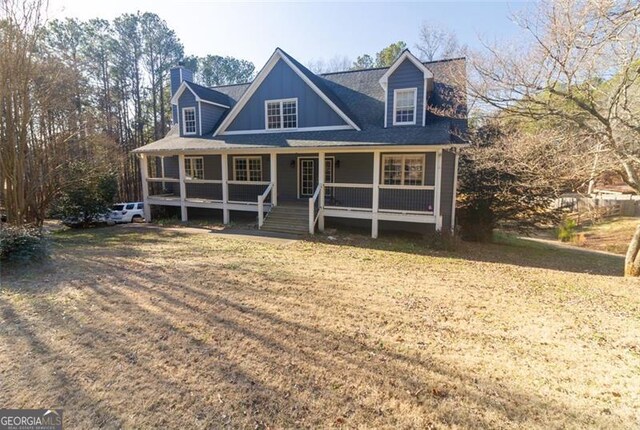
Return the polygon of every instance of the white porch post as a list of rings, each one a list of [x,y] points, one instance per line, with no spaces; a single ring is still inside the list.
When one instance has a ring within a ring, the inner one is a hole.
[[[277,185],[277,153],[272,152],[270,155],[270,181],[273,185],[272,184],[271,198],[272,206],[277,206],[277,196],[278,192]]]
[[[223,222],[226,226],[230,221],[228,205],[229,196],[228,189],[228,155],[222,152],[221,157],[222,186],[223,210]]]
[[[442,149],[436,151],[435,177],[434,204],[435,227],[436,231],[440,231],[442,227],[442,220],[440,208],[441,204],[442,168]]]
[[[372,209],[372,238],[378,238],[378,221],[379,199],[380,170],[380,161],[381,155],[380,151],[374,151],[373,156],[373,168]]]
[[[318,183],[320,187],[319,201],[318,203],[319,207],[318,228],[320,232],[324,232],[324,214],[325,192],[324,186],[326,174],[325,153],[320,151],[318,154],[318,162],[319,166],[318,171]]]
[[[184,154],[179,154],[179,180],[180,194],[181,216],[181,220],[185,223],[188,219],[187,212],[187,208],[185,204],[186,193],[185,174],[185,159]]]
[[[456,200],[457,190],[458,172],[459,156],[459,152],[456,150],[455,154],[453,186],[452,200],[451,219],[451,231],[453,235],[455,232],[455,220]]]
[[[140,154],[140,166],[141,172],[142,188],[144,207],[144,217],[146,222],[151,222],[150,206],[148,202],[149,190],[147,178],[148,172],[148,160],[146,154]]]

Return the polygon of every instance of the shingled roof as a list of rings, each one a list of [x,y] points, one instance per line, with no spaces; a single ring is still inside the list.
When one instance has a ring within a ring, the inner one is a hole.
[[[467,120],[441,117],[431,114],[427,115],[426,126],[384,127],[384,101],[385,93],[380,85],[379,80],[389,68],[375,68],[322,74],[316,75],[290,56],[283,52],[304,74],[359,126],[362,130],[335,130],[304,132],[283,132],[193,137],[180,137],[176,127],[166,137],[136,150],[136,152],[175,151],[193,151],[248,148],[297,147],[331,147],[373,145],[432,145],[463,144],[460,134],[466,130]],[[429,103],[434,106],[444,106],[446,101],[445,93],[451,89],[451,72],[464,66],[464,57],[446,60],[422,63],[434,74],[434,87],[430,93]],[[252,83],[232,85],[218,86],[211,89],[197,85],[199,91],[208,90],[227,97],[228,106],[235,105]]]

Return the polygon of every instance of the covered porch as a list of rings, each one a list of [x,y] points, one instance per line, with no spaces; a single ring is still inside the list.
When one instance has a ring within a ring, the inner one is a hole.
[[[223,223],[228,224],[233,211],[248,211],[257,213],[259,229],[263,226],[273,208],[279,205],[304,205],[308,210],[308,232],[324,231],[325,218],[345,218],[371,220],[371,233],[374,238],[378,236],[378,221],[387,221],[432,224],[436,230],[442,229],[443,216],[441,212],[443,155],[449,152],[440,148],[359,149],[303,150],[299,148],[289,151],[282,148],[275,150],[237,151],[167,154],[140,154],[146,219],[151,220],[150,205],[178,206],[183,222],[188,220],[188,207],[221,209]]]

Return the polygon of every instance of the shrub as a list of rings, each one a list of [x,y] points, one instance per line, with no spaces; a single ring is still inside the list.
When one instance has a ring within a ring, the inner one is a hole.
[[[48,256],[48,241],[41,229],[32,227],[19,227],[2,225],[0,228],[0,260],[9,261],[26,262],[42,260]]]
[[[447,230],[448,231],[435,231],[425,234],[426,245],[428,249],[448,251],[453,251],[457,249],[459,245],[459,238],[457,235],[453,234]]]
[[[572,219],[565,219],[559,226],[557,230],[557,236],[560,241],[565,242],[569,242],[574,238],[577,225],[576,221]]]
[[[77,163],[70,166],[68,170],[69,184],[63,191],[53,212],[68,220],[72,226],[89,226],[95,224],[102,214],[108,213],[116,195],[118,186],[117,179],[114,173],[97,171],[90,165],[83,163]]]

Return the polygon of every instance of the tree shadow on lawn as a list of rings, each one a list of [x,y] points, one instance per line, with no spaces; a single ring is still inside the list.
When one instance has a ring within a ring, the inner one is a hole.
[[[259,279],[252,284],[231,276],[222,263],[212,263],[211,272],[217,276],[206,282],[185,278],[185,273],[122,266],[117,262],[86,254],[74,256],[75,262],[101,275],[97,283],[92,275],[79,279],[84,302],[66,306],[41,297],[29,302],[0,301],[4,328],[0,329],[0,353],[22,358],[2,377],[9,381],[0,397],[6,405],[10,399],[24,407],[36,397],[41,402],[49,398],[71,411],[66,417],[69,427],[247,427],[382,426],[426,427],[438,422],[461,427],[531,426],[562,422],[583,427],[607,425],[563,404],[556,404],[531,391],[510,387],[508,380],[497,381],[434,357],[429,349],[418,352],[385,346],[373,339],[331,329],[326,321],[292,317],[278,309],[293,306],[283,300],[282,293],[269,289],[270,279]],[[327,321],[335,311],[325,288],[294,296],[301,315],[309,308],[325,307]]]
[[[406,253],[416,255],[441,257],[490,263],[506,264],[524,267],[547,269],[565,272],[581,273],[610,276],[623,276],[624,270],[624,256],[593,253],[580,249],[573,249],[529,241],[513,237],[498,237],[494,243],[476,243],[460,241],[455,242],[452,250],[440,250],[434,249],[428,238],[399,234],[381,234],[378,239],[373,239],[363,234],[351,233],[344,235],[340,235],[334,240],[329,240],[328,236],[317,235],[306,239],[312,242],[320,242],[331,245],[350,246],[361,248]]]

